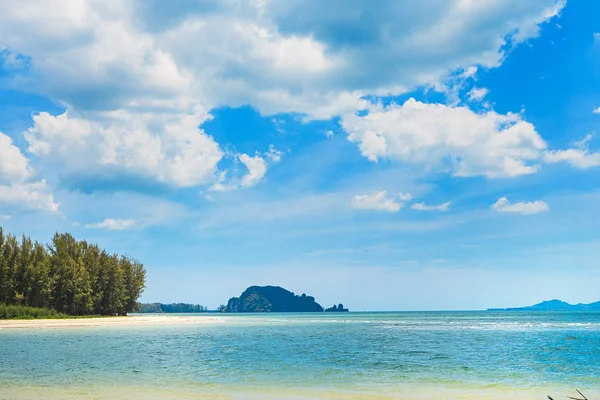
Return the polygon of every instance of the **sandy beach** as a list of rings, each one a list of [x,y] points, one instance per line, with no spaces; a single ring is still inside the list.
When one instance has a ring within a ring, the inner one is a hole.
[[[130,326],[141,325],[171,325],[194,324],[202,324],[222,322],[226,318],[213,316],[178,316],[152,315],[144,316],[136,315],[134,316],[106,317],[92,318],[64,319],[44,319],[22,320],[0,320],[0,329],[39,328],[86,327]]]

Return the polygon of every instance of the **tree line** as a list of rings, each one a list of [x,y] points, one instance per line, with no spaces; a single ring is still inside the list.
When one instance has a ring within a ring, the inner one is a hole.
[[[206,312],[208,311],[206,307],[198,304],[176,303],[165,304],[163,303],[139,303],[139,312],[142,313],[193,313]]]
[[[25,236],[19,241],[14,235],[6,234],[0,227],[0,303],[49,309],[71,315],[125,315],[129,312],[137,311],[137,300],[144,289],[146,272],[142,264],[134,258],[110,253],[84,240],[79,241],[67,233],[56,233],[49,245],[44,245]]]

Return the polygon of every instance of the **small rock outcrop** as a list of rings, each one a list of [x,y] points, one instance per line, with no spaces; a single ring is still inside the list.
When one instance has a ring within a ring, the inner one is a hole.
[[[332,307],[325,309],[325,312],[346,312],[350,311],[346,308],[344,308],[343,304],[340,303],[339,305],[333,305]]]

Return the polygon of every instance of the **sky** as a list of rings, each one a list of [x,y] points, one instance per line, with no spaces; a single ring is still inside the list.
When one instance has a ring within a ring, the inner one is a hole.
[[[114,252],[138,258],[147,268],[147,285],[142,302],[194,302],[213,308],[252,285],[280,285],[294,292],[312,294],[323,306],[341,302],[352,310],[464,310],[527,305],[555,297],[574,303],[600,300],[600,109],[600,2],[549,0],[439,0],[399,1],[333,0],[184,0],[170,3],[158,0],[68,0],[15,2],[0,0],[0,209],[0,225],[6,231],[48,243],[55,232],[67,232]]]

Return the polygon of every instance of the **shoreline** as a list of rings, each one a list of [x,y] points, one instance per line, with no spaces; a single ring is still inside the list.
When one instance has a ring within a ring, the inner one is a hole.
[[[144,316],[137,315],[133,316],[104,317],[90,318],[58,319],[20,319],[0,320],[0,330],[11,329],[22,329],[31,328],[38,329],[71,327],[99,327],[122,326],[132,326],[173,325],[196,324],[206,324],[222,322],[225,318],[213,316],[174,316],[152,315]]]
[[[72,400],[86,398],[125,400],[136,398],[151,400],[161,400],[166,398],[175,400],[208,399],[253,400],[375,400],[424,400],[440,398],[458,400],[502,400],[506,399],[539,400],[551,395],[561,399],[576,393],[574,389],[565,388],[556,384],[545,387],[534,385],[530,387],[516,387],[504,385],[491,385],[484,383],[473,383],[462,385],[432,384],[428,382],[411,382],[392,386],[366,386],[354,385],[344,388],[334,386],[313,388],[284,387],[257,385],[215,385],[198,383],[173,385],[139,384],[124,385],[108,383],[62,387],[51,385],[12,385],[0,386],[5,396],[0,395],[0,399],[8,398],[16,400],[51,399]],[[589,389],[582,392],[587,396],[596,396],[598,391]]]

